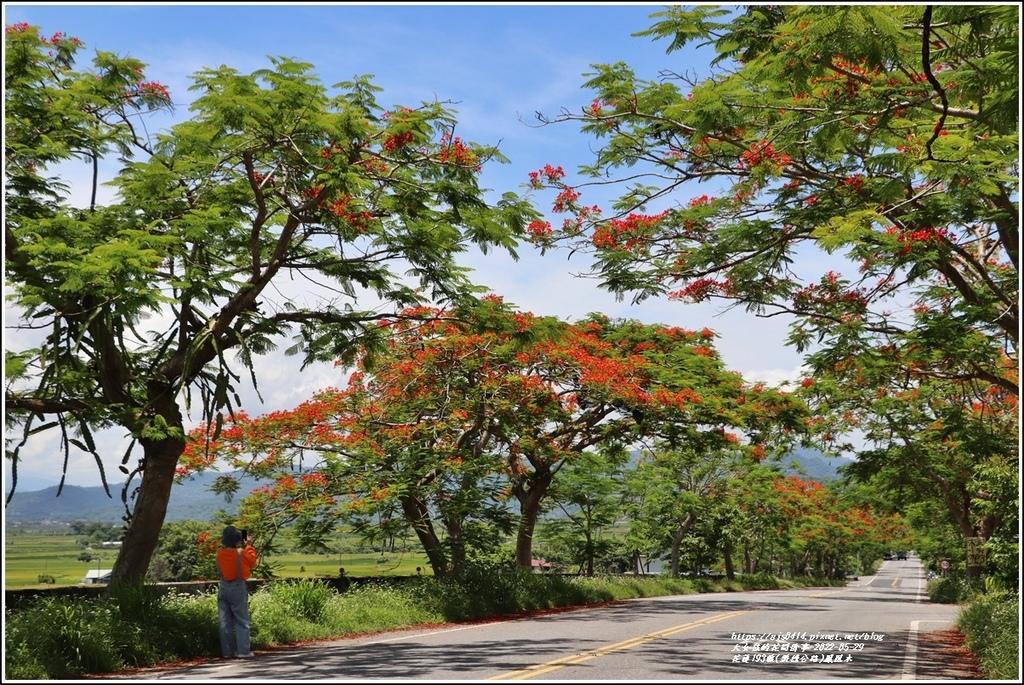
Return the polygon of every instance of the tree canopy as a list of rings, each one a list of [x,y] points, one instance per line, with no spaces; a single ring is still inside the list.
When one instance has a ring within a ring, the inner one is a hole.
[[[713,333],[613,319],[597,314],[572,324],[515,311],[497,297],[487,297],[475,311],[456,318],[434,311],[431,324],[415,323],[416,316],[381,323],[393,332],[386,347],[359,359],[359,367],[340,389],[326,388],[296,408],[253,418],[239,416],[217,435],[209,424],[195,430],[185,456],[184,470],[207,468],[220,460],[260,477],[275,476],[279,485],[250,497],[249,529],[276,528],[282,520],[325,534],[344,516],[366,535],[389,527],[399,515],[422,543],[436,576],[458,573],[465,567],[467,547],[482,545],[471,533],[491,530],[484,542],[515,531],[517,566],[530,569],[537,520],[551,503],[562,470],[603,453],[614,454],[655,439],[703,447],[726,444],[752,462],[797,440],[805,427],[806,409],[794,395],[744,381],[740,375],[725,368],[712,346]]]
[[[92,438],[95,429],[120,426],[134,442],[121,461],[122,472],[141,476],[133,506],[129,484],[122,495],[132,515],[113,581],[142,579],[156,544],[178,460],[185,446],[184,413],[215,423],[239,406],[237,389],[245,371],[257,389],[253,361],[293,336],[288,350],[306,361],[345,358],[381,337],[380,319],[421,303],[461,304],[478,291],[455,258],[470,245],[511,251],[534,212],[511,192],[489,202],[476,180],[483,164],[505,161],[496,148],[461,139],[455,113],[441,101],[383,107],[370,77],[360,76],[327,89],[307,64],[275,57],[268,67],[246,75],[224,66],[195,73],[190,118],[151,136],[139,115],[173,106],[165,86],[147,79],[140,61],[98,51],[89,67],[76,66],[82,43],[61,33],[47,39],[30,25],[7,26],[5,60],[5,269],[13,300],[39,341],[28,349],[5,350],[7,422],[21,424],[24,441],[46,429],[60,430],[64,446],[92,452],[106,482],[104,462]],[[87,160],[94,170],[89,206],[72,206],[61,162]],[[116,165],[115,200],[101,207],[96,196],[100,161]],[[20,444],[8,452],[16,475]],[[129,460],[136,444],[143,452],[136,464]]]
[[[541,122],[562,125],[574,122],[597,142],[593,161],[573,177],[555,161],[529,175],[536,192],[555,191],[551,212],[565,217],[560,226],[537,220],[528,229],[543,249],[566,247],[594,255],[593,274],[612,292],[638,300],[657,296],[687,302],[717,300],[759,315],[791,317],[790,343],[805,354],[812,377],[840,394],[861,386],[892,398],[941,397],[940,403],[913,411],[918,431],[894,430],[879,449],[892,467],[920,448],[941,460],[952,457],[947,445],[960,444],[966,500],[992,488],[966,484],[980,472],[1007,474],[1018,470],[1016,450],[995,448],[1004,429],[985,429],[986,439],[979,440],[971,402],[1002,403],[1010,429],[1020,432],[1015,400],[1019,391],[1019,6],[764,5],[731,8],[674,6],[654,14],[655,24],[637,35],[666,41],[669,56],[687,45],[705,45],[717,52],[708,75],[667,67],[657,81],[642,80],[624,63],[594,65],[586,85],[595,95],[589,104]],[[892,405],[863,396],[847,402],[817,392],[824,448],[857,450],[844,436],[857,435],[857,426],[842,417],[855,404],[883,424]],[[587,192],[611,186],[621,191],[608,208],[588,203]],[[987,514],[960,527],[986,537],[994,520]],[[943,429],[927,434],[923,424],[946,415]],[[914,465],[935,464],[916,455]]]

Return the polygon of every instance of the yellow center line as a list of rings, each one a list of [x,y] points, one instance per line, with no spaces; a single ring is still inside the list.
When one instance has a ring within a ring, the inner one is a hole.
[[[488,680],[501,680],[505,679],[516,680],[527,679],[619,651],[639,646],[663,637],[667,637],[683,631],[735,617],[753,611],[753,609],[735,611],[689,623],[683,624],[602,647],[577,654],[570,657],[562,658],[492,677]]]
[[[901,579],[897,576],[893,581],[891,585],[892,589],[896,587],[900,580]]]

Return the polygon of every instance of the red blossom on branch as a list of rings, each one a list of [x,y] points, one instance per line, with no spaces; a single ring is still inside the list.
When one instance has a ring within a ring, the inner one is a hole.
[[[722,294],[728,294],[729,290],[728,282],[707,278],[697,278],[687,284],[684,288],[668,293],[669,300],[688,300],[694,302],[701,302],[706,300],[715,295]]]

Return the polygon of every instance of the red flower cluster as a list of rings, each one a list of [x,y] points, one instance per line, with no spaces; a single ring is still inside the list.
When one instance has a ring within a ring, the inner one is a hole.
[[[552,229],[550,222],[534,220],[527,227],[527,233],[534,238],[542,238],[551,235]]]
[[[855,192],[859,191],[862,188],[864,181],[863,175],[858,173],[850,177],[843,179],[842,184],[843,188]]]
[[[148,95],[157,97],[164,100],[170,100],[170,96],[166,87],[159,83],[155,82],[140,82],[136,86],[140,95]]]
[[[892,226],[886,229],[886,234],[894,237],[901,246],[897,254],[905,255],[911,252],[916,246],[935,246],[947,242],[952,238],[949,229],[940,229],[929,227],[911,230],[907,230]]]
[[[655,215],[632,214],[620,219],[613,218],[595,230],[592,236],[592,243],[599,248],[622,248],[628,250],[633,249],[642,243],[644,237],[651,233],[651,229],[668,214],[667,210]]]
[[[392,153],[402,148],[412,141],[413,137],[413,133],[409,131],[404,132],[392,135],[385,139],[382,147],[385,152]]]
[[[566,187],[557,196],[553,204],[553,211],[558,212],[564,212],[569,211],[574,207],[576,202],[580,196],[580,193],[572,188]]]
[[[530,183],[530,187],[536,189],[541,189],[544,187],[543,183],[557,184],[561,179],[565,177],[565,172],[561,166],[553,167],[549,164],[544,166],[541,170],[529,173]]]
[[[694,208],[708,205],[717,198],[710,197],[706,194],[697,197],[691,198],[688,204],[689,208]]]
[[[442,138],[441,143],[442,147],[438,156],[439,161],[444,164],[450,163],[462,166],[472,166],[479,172],[478,159],[477,155],[464,144],[458,136],[452,138],[450,134],[446,133]]]
[[[729,290],[729,286],[727,281],[723,282],[707,278],[697,278],[690,282],[682,289],[668,293],[669,300],[689,300],[693,302],[702,302],[717,294],[728,294]]]
[[[791,162],[789,155],[775,150],[770,142],[762,140],[751,144],[750,148],[741,154],[739,160],[738,168],[742,169],[747,168],[753,168],[763,164],[769,164],[776,168],[783,168]]]
[[[354,211],[349,208],[354,198],[350,195],[343,195],[334,200],[327,208],[334,215],[342,220],[360,234],[364,233],[373,225],[374,217],[371,212],[363,210],[359,211]]]

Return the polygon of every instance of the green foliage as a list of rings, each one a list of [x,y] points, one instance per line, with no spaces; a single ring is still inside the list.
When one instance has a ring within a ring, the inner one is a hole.
[[[1010,583],[1020,571],[1011,538],[1019,526],[1019,68],[1019,7],[774,5],[731,8],[672,7],[656,13],[654,26],[637,34],[665,42],[670,66],[685,46],[706,46],[717,53],[706,71],[668,66],[659,80],[642,80],[627,64],[595,65],[584,86],[592,91],[591,105],[568,109],[551,123],[574,122],[597,140],[592,163],[580,168],[578,180],[550,164],[531,176],[531,188],[557,192],[551,211],[567,215],[562,228],[533,236],[543,250],[562,246],[594,255],[593,273],[605,288],[638,301],[655,296],[683,302],[722,301],[761,316],[792,316],[789,344],[804,355],[809,374],[798,392],[812,410],[812,440],[828,453],[861,452],[851,476],[891,492],[897,506],[935,502],[949,509],[920,528],[941,548],[936,529],[947,524],[955,536],[986,538],[992,571]],[[580,187],[617,185],[622,189],[609,211],[577,202]]]
[[[616,552],[616,541],[607,535],[611,528],[622,516],[621,500],[622,494],[622,464],[628,456],[624,450],[606,450],[606,453],[586,452],[563,468],[551,492],[551,498],[558,514],[545,522],[542,527],[547,546],[564,551],[564,566],[574,565],[588,575],[593,575],[597,569],[606,569]],[[546,555],[548,562],[556,561],[550,555]]]
[[[294,580],[271,584],[270,591],[274,601],[282,606],[286,612],[311,623],[319,622],[322,618],[329,600],[333,593],[332,589],[321,581],[306,579]]]
[[[210,534],[211,524],[195,520],[166,523],[162,528],[160,536],[148,574],[149,580],[157,582],[176,581],[184,582],[197,578],[216,578],[215,558],[202,555],[199,543],[201,536]]]
[[[120,626],[109,605],[78,599],[47,597],[14,615],[8,614],[5,624],[5,644],[10,651],[5,650],[5,660],[11,660],[12,654],[29,658],[29,666],[6,669],[8,674],[24,668],[31,670],[39,668],[45,671],[47,679],[77,678],[90,673],[112,672],[125,665],[115,642],[118,638]]]
[[[356,347],[379,348],[388,334],[375,324],[389,308],[396,312],[426,303],[455,307],[474,301],[479,291],[457,259],[470,247],[514,251],[535,211],[512,192],[491,203],[477,180],[484,164],[506,162],[496,148],[457,138],[455,113],[437,101],[386,109],[375,100],[379,89],[365,76],[326,89],[308,64],[282,58],[248,75],[226,67],[202,69],[193,76],[191,117],[162,132],[150,134],[138,115],[172,108],[167,88],[144,77],[144,63],[99,51],[88,66],[75,63],[82,42],[60,34],[47,39],[32,25],[9,26],[5,38],[5,272],[14,308],[48,332],[37,348],[6,353],[21,384],[6,394],[5,418],[28,438],[50,428],[61,431],[65,450],[79,449],[93,456],[106,483],[105,465],[91,432],[119,425],[134,438],[119,467],[140,479],[138,499],[154,503],[149,512],[163,511],[184,442],[183,408],[213,423],[239,409],[237,360],[255,385],[254,359],[273,350],[284,335],[296,341],[286,352],[301,355],[304,362],[353,360]],[[93,193],[87,207],[73,205],[67,179],[45,175],[74,159],[118,164],[109,205]],[[114,568],[114,582],[144,578],[163,515],[133,517],[124,537],[133,554],[119,556]],[[274,285],[305,273],[320,294],[317,309],[299,308]],[[136,328],[142,319],[164,326],[153,331]],[[16,470],[23,440],[9,454]],[[136,465],[129,462],[136,447],[145,453]]]
[[[1020,595],[1014,592],[995,592],[977,596],[961,612],[957,619],[957,625],[966,638],[966,645],[977,656],[982,677],[989,680],[1020,681]]]
[[[174,593],[165,594],[160,600],[159,611],[153,614],[154,627],[144,619],[140,619],[146,634],[155,633],[154,638],[164,654],[163,659],[172,659],[188,655],[207,656],[220,654],[217,598],[214,592],[204,594],[194,595]]]
[[[738,577],[738,580],[743,589],[778,589],[783,586],[778,578],[763,573],[757,574],[743,574]]]
[[[962,574],[952,573],[946,576],[928,581],[927,590],[930,600],[938,603],[957,604],[969,601],[973,597],[982,589],[982,582],[978,579],[972,579]]]
[[[14,621],[11,610],[5,609],[4,632],[4,653],[5,665],[4,672],[5,678],[12,680],[24,680],[45,679],[50,677],[50,670],[33,648],[33,636],[26,633],[25,626],[21,621]]]
[[[443,604],[439,609],[450,621],[468,620],[496,614],[506,614],[525,609],[549,608],[556,599],[566,600],[570,588],[560,576],[537,574],[529,570],[504,565],[470,564],[460,576],[437,580],[443,587]]]

